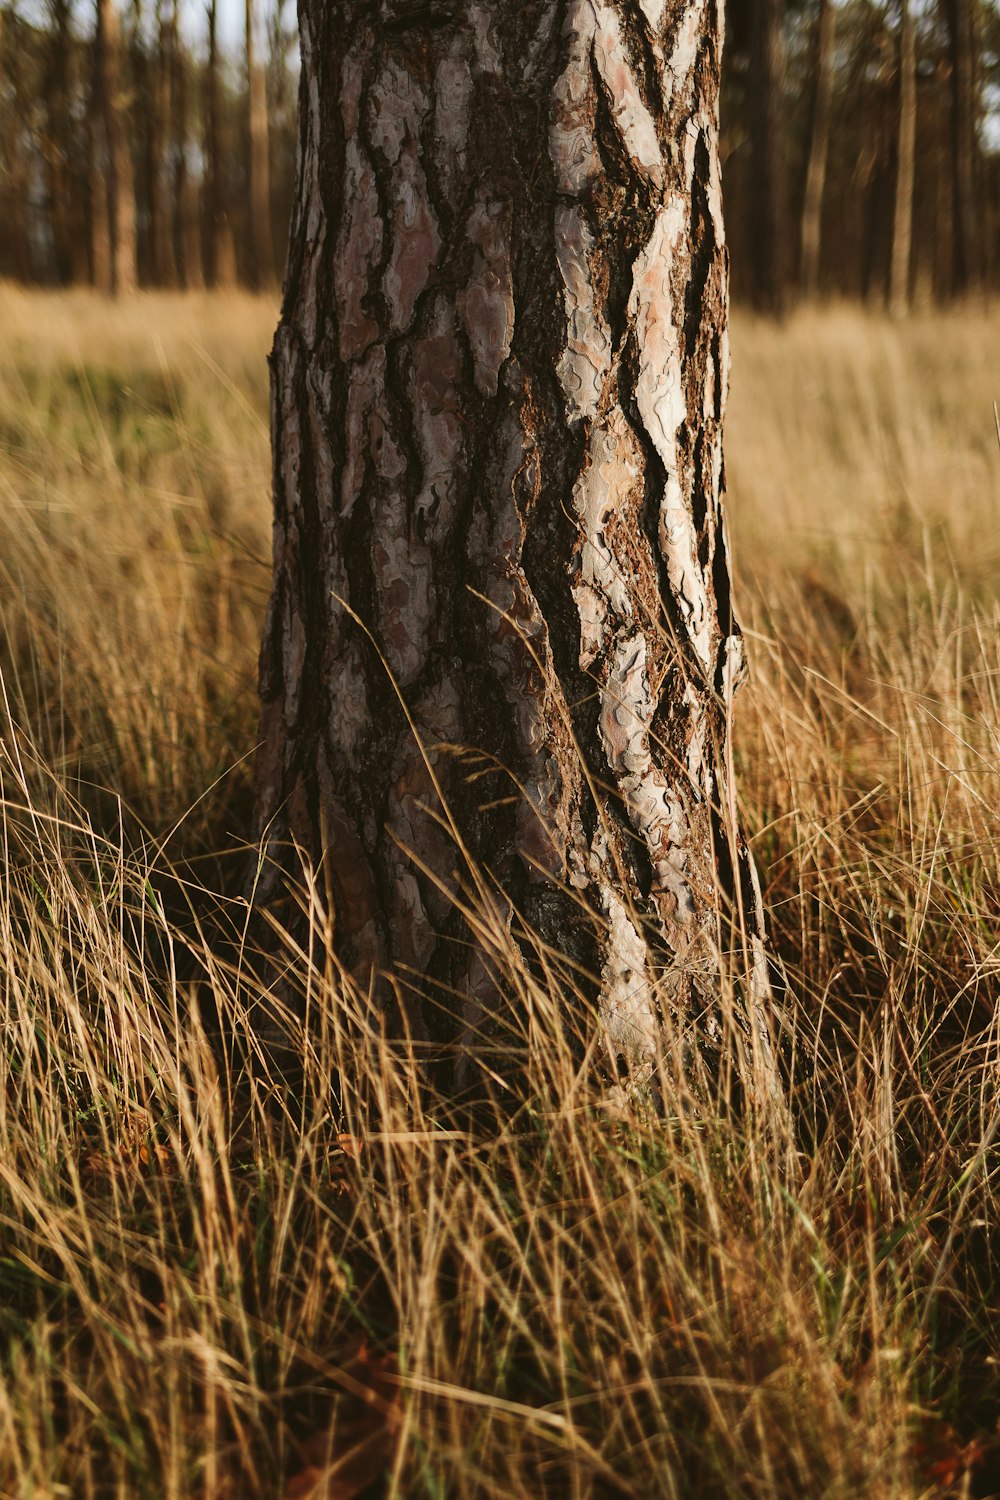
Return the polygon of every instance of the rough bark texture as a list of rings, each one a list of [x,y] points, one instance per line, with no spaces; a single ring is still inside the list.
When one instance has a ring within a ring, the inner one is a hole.
[[[262,734],[256,774],[265,856],[259,899],[276,900],[295,845],[324,866],[342,959],[366,985],[372,971],[427,977],[456,998],[451,1016],[394,986],[418,1036],[476,1035],[498,992],[453,903],[482,871],[502,919],[528,925],[594,972],[607,1048],[618,1069],[648,1070],[666,1035],[717,1045],[722,903],[742,904],[754,960],[746,1030],[765,1057],[767,986],[755,872],[730,819],[726,710],[743,669],[722,524],[722,419],[727,387],[727,271],[716,144],[721,15],[713,0],[398,0],[303,0],[299,176],[282,320],[273,350],[274,583],[261,659]],[[440,822],[442,796],[465,850]]]
[[[832,0],[820,0],[817,24],[815,73],[815,86],[801,225],[799,286],[806,297],[814,297],[818,289],[821,245],[822,213],[830,137],[836,9]]]
[[[916,138],[916,68],[914,23],[910,0],[900,0],[900,20],[898,81],[899,105],[894,206],[889,292],[889,310],[894,317],[904,316],[909,307]]]

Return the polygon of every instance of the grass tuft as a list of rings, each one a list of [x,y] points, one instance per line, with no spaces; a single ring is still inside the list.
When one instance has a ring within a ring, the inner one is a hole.
[[[303,883],[314,942],[296,961],[309,1016],[293,1040],[296,1086],[250,1038],[248,1019],[262,998],[240,957],[257,637],[269,578],[265,354],[274,309],[246,298],[145,297],[128,307],[0,288],[0,1493],[7,1495],[528,1497],[989,1495],[1000,1491],[997,1275],[1000,676],[995,517],[1000,469],[987,375],[1000,323],[959,313],[894,325],[846,310],[804,315],[780,330],[738,319],[729,440],[730,508],[753,678],[737,710],[738,787],[763,878],[771,933],[790,977],[790,1119],[779,1131],[666,1091],[660,1118],[610,1118],[562,1033],[559,982],[497,937],[495,959],[524,997],[524,1101],[512,1120],[457,1116],[374,1023],[364,998],[324,960],[322,901]]]

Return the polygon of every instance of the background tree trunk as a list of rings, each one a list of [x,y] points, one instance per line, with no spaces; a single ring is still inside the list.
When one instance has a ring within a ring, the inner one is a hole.
[[[170,287],[177,285],[177,268],[173,229],[173,209],[169,163],[172,128],[172,53],[176,43],[176,20],[162,0],[157,0],[155,16],[157,42],[152,117],[151,211],[154,258],[154,276],[157,284]]]
[[[890,264],[889,309],[892,315],[897,317],[905,315],[910,303],[910,286],[916,134],[916,71],[914,23],[910,0],[900,0],[899,62],[898,73],[898,127],[892,244]]]
[[[817,22],[815,86],[801,225],[800,256],[800,289],[807,298],[814,298],[818,289],[819,277],[823,204],[830,136],[836,10],[832,0],[820,0]]]
[[[125,128],[126,101],[122,77],[119,18],[114,0],[97,0],[98,30],[101,41],[97,52],[98,64],[102,71],[100,93],[107,179],[106,192],[111,251],[111,284],[115,295],[130,295],[137,287],[136,233],[136,210],[133,166]]]
[[[16,50],[16,37],[10,34],[7,39],[9,88],[12,104],[7,120],[3,152],[0,162],[0,177],[7,191],[7,222],[4,227],[10,266],[16,278],[22,281],[30,281],[32,272],[31,244],[28,221],[28,197],[29,165],[25,148],[16,70],[19,62]],[[0,88],[4,87],[3,35],[0,29]]]
[[[73,136],[70,111],[70,9],[68,0],[52,0],[49,11],[51,22],[45,103],[47,123],[46,173],[51,204],[52,237],[56,279],[61,284],[70,282],[79,269],[81,244],[85,255],[86,249],[82,234],[84,227],[79,209],[79,189],[70,159],[70,147]]]
[[[751,0],[752,17],[751,68],[751,139],[753,194],[752,232],[753,276],[753,303],[759,311],[780,317],[786,311],[788,294],[788,224],[783,102],[785,59],[783,28],[783,0]]]
[[[107,112],[105,101],[108,71],[105,53],[107,47],[106,24],[108,0],[96,0],[91,93],[89,107],[88,132],[88,167],[91,283],[100,292],[109,296],[113,290],[111,213],[109,187],[110,169],[106,128]]]
[[[9,269],[18,279],[29,280],[31,272],[31,259],[27,219],[28,194],[27,189],[28,170],[23,141],[23,107],[18,75],[23,65],[19,44],[19,18],[12,6],[8,18],[0,10],[0,147],[0,211],[4,212],[0,225],[3,253]]]
[[[173,72],[172,86],[174,161],[174,200],[176,219],[176,244],[182,284],[188,290],[200,290],[205,288],[200,231],[200,214],[198,186],[189,168],[188,113],[188,59],[185,53],[178,12],[179,8],[175,0],[175,19],[172,58]]]
[[[321,864],[335,906],[337,950],[362,981],[387,972],[410,1029],[426,1039],[480,1036],[499,1004],[486,944],[473,944],[455,903],[475,892],[501,925],[521,922],[599,977],[599,1008],[611,1062],[642,1076],[669,1038],[683,1037],[688,1061],[721,1044],[720,957],[732,938],[720,914],[727,898],[743,910],[755,962],[745,1029],[752,1050],[768,1057],[759,897],[748,850],[733,828],[727,753],[727,708],[742,669],[722,518],[722,420],[727,388],[727,272],[717,157],[720,9],[672,0],[580,0],[389,3],[306,0],[301,9],[302,76],[298,183],[282,317],[273,352],[274,582],[262,651],[258,808],[266,855],[258,899],[273,903],[296,866],[293,843]]]
[[[262,62],[257,59],[253,0],[245,0],[245,53],[246,57],[248,128],[247,134],[250,230],[248,240],[251,262],[250,283],[258,289],[274,281],[274,265],[270,203],[269,144],[265,70]]]
[[[953,292],[960,295],[975,289],[980,283],[981,253],[976,196],[977,121],[976,46],[974,0],[945,0],[945,13],[951,53],[951,115],[953,219]]]
[[[217,0],[210,0],[207,8],[208,36],[208,54],[206,84],[207,96],[205,113],[206,209],[209,280],[216,289],[232,288],[236,282],[236,263],[232,231],[228,215],[229,194],[222,149],[221,93],[217,33]]]

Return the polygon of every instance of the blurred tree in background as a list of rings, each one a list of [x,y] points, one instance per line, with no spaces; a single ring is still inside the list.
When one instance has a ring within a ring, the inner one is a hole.
[[[1000,19],[996,0],[730,0],[723,88],[723,155],[734,294],[762,311],[779,314],[796,300],[821,295],[858,297],[899,314],[911,306],[995,288],[1000,274]],[[46,284],[86,283],[125,294],[132,286],[268,286],[280,273],[293,190],[298,60],[294,7],[286,0],[246,0],[242,44],[222,48],[216,0],[6,0],[0,7],[0,276]]]
[[[203,7],[191,0],[13,0],[0,6],[0,276],[49,285],[85,283],[122,293],[139,286],[267,285],[276,279],[274,247],[284,245],[293,189],[296,93],[296,45],[294,7],[268,0],[268,10],[246,0],[243,46],[226,56],[219,42],[216,0]]]
[[[997,285],[1000,221],[1000,19],[991,0],[730,0],[722,118],[727,219],[735,296],[766,310],[815,293],[856,297],[903,312],[913,299],[925,304]]]

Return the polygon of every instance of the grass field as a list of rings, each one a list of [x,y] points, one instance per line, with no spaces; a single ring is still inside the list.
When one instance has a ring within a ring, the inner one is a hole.
[[[275,308],[249,299],[144,298],[129,308],[0,288],[0,977],[0,1496],[323,1497],[900,1496],[1000,1494],[1000,1268],[998,1264],[1000,884],[1000,453],[991,402],[1000,395],[1000,310],[922,317],[903,327],[832,308],[775,328],[736,318],[728,445],[730,521],[753,675],[736,712],[741,805],[761,869],[773,941],[789,974],[791,1120],[784,1127],[666,1104],[665,1118],[616,1121],[589,1105],[551,1019],[557,1001],[524,974],[530,1097],[512,1125],[478,1137],[452,1133],[349,996],[335,1009],[321,945],[300,960],[317,1020],[303,1047],[295,1090],[209,1041],[213,1027],[237,1033],[255,994],[238,967],[257,654],[270,551],[265,364]],[[341,1099],[330,1098],[332,1076],[356,1080]]]

